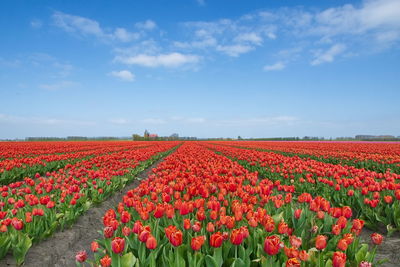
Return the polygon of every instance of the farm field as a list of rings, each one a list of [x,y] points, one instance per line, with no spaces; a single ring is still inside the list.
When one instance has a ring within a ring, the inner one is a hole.
[[[399,175],[393,167],[399,152],[397,144],[360,143],[226,142],[125,142],[0,143],[4,162],[23,162],[3,171],[0,202],[1,209],[0,248],[1,264],[35,266],[30,263],[29,249],[38,250],[48,242],[52,242],[55,252],[63,240],[51,240],[60,232],[72,233],[85,226],[78,220],[126,186],[126,190],[116,195],[112,206],[102,210],[94,219],[98,233],[87,237],[92,245],[74,253],[63,265],[102,266],[364,266],[396,266],[396,255],[391,249],[399,245],[400,217],[400,194]],[[385,167],[384,171],[358,168],[354,164],[330,163],[329,158],[346,159],[350,152],[357,154],[357,162],[374,160]],[[158,164],[129,188],[130,182],[158,159]],[[49,170],[48,165],[62,161],[59,168]],[[42,254],[52,255],[52,248],[46,247]],[[309,155],[317,157],[301,157],[297,155]],[[37,158],[34,162],[27,161]]]

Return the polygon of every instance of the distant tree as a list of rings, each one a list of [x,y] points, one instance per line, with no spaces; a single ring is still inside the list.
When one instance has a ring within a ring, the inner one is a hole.
[[[133,140],[136,141],[143,140],[143,136],[142,138],[141,136],[137,134],[133,134],[132,137]]]

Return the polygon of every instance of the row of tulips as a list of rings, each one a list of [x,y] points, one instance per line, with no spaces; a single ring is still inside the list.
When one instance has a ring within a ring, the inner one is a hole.
[[[8,252],[12,252],[18,265],[22,263],[26,254],[32,243],[38,241],[51,235],[55,230],[70,225],[94,203],[99,203],[108,197],[115,191],[121,188],[138,173],[176,146],[177,142],[158,143],[144,148],[137,148],[134,144],[131,149],[108,154],[100,155],[68,165],[58,170],[39,177],[29,178],[0,187],[0,258],[4,257]]]
[[[25,177],[34,177],[34,175],[41,175],[61,168],[68,164],[73,164],[78,161],[91,158],[91,157],[106,154],[117,152],[130,149],[133,147],[137,147],[149,145],[149,143],[145,144],[138,143],[132,144],[132,142],[114,142],[109,144],[102,142],[98,142],[103,144],[103,146],[99,146],[95,148],[88,149],[81,151],[70,152],[61,154],[44,154],[31,157],[27,157],[7,159],[0,161],[0,184],[8,184],[20,180]],[[75,148],[79,150],[76,146]]]
[[[373,171],[384,173],[388,171],[400,174],[400,144],[391,144],[383,143],[379,144],[373,143],[360,143],[338,142],[331,143],[327,142],[217,142],[217,144],[226,145],[243,148],[248,148],[277,153],[286,156],[297,156],[306,159],[311,159],[327,163],[353,166],[357,168],[362,168]]]
[[[187,142],[170,155],[136,188],[128,192],[116,208],[108,210],[103,218],[104,227],[100,233],[103,237],[93,242],[90,249],[94,252],[94,259],[88,259],[86,251],[77,252],[76,259],[78,265],[106,266],[208,266],[212,267],[231,266],[330,266],[338,267],[351,266],[367,267],[374,264],[375,248],[370,249],[367,244],[360,244],[359,235],[364,225],[364,221],[357,219],[352,220],[353,210],[349,207],[335,207],[326,199],[320,196],[313,197],[307,193],[297,196],[293,194],[293,186],[277,185],[270,179],[259,179],[257,172],[250,172],[236,162],[215,153],[199,143]],[[382,242],[382,235],[375,234],[371,237],[376,247]]]
[[[132,143],[128,141],[53,141],[51,142],[0,142],[0,160],[8,159],[19,158],[33,157],[42,155],[61,154],[70,153],[98,149],[96,148],[119,146]]]
[[[248,147],[294,153],[299,154],[304,154],[327,158],[339,158],[351,161],[371,161],[386,164],[396,164],[398,167],[400,163],[400,143],[394,142],[315,142],[317,141],[309,142],[274,142],[244,141],[238,142],[219,142],[231,145]]]
[[[314,196],[321,195],[327,198],[336,205],[347,205],[352,207],[357,211],[357,215],[365,220],[368,226],[375,228],[380,224],[386,226],[389,233],[400,230],[400,185],[399,183],[400,175],[391,172],[379,173],[349,166],[329,164],[309,159],[302,159],[298,157],[287,157],[276,153],[254,150],[244,149],[221,145],[207,144],[206,146],[232,158],[237,159],[244,166],[250,170],[257,171],[264,177],[268,177],[274,180],[276,185],[293,185],[295,192],[299,194],[306,192],[310,193]]]

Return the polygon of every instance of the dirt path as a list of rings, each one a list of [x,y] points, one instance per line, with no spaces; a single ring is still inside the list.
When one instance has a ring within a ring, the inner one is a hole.
[[[90,245],[93,240],[100,237],[98,230],[104,229],[102,218],[107,210],[111,208],[115,208],[122,199],[123,196],[130,190],[138,186],[141,180],[147,178],[149,173],[165,158],[162,158],[154,163],[148,168],[136,177],[140,178],[133,181],[120,191],[114,193],[112,197],[100,204],[92,207],[76,221],[72,227],[63,231],[57,232],[49,238],[38,243],[32,245],[26,256],[25,262],[23,266],[34,267],[64,267],[75,266],[75,256],[77,251],[84,250],[88,251],[88,258],[94,258],[90,249]],[[7,255],[4,259],[0,260],[0,266],[16,266],[15,262],[11,255]]]
[[[378,266],[385,267],[400,267],[400,234],[397,232],[390,237],[386,237],[386,234],[381,234],[384,236],[384,240],[382,244],[378,247],[376,255],[376,260],[387,259],[389,260],[383,264]],[[364,228],[361,234],[361,239],[372,247],[373,245],[371,242],[370,236],[374,231]]]

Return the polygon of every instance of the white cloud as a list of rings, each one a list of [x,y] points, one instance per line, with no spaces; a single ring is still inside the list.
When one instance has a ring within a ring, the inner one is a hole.
[[[214,47],[217,45],[217,41],[215,38],[211,37],[207,37],[203,39],[198,41],[186,42],[174,42],[174,46],[175,46],[178,48],[184,48],[182,49],[191,48],[199,48],[201,49],[210,47]]]
[[[122,42],[129,42],[135,40],[136,40],[141,36],[137,33],[128,32],[126,29],[122,28],[116,28],[114,32],[114,37],[118,40]]]
[[[196,0],[196,1],[200,6],[204,6],[205,4],[205,0]]]
[[[228,45],[224,46],[222,45],[218,45],[216,48],[217,51],[220,51],[232,57],[237,57],[242,54],[246,53],[254,49],[255,48],[249,45],[235,44],[237,45]]]
[[[251,126],[281,126],[294,125],[294,124],[299,122],[299,119],[297,117],[283,115],[279,116],[263,117],[245,118],[241,119],[223,120],[218,120],[214,122],[218,125],[242,127]]]
[[[53,14],[53,18],[55,25],[63,29],[68,32],[79,33],[85,35],[94,35],[98,37],[103,37],[105,34],[101,28],[99,23],[97,21],[93,20],[83,17],[71,15],[60,12],[56,12]]]
[[[386,49],[400,41],[400,0],[365,0],[358,4],[347,4],[322,10],[286,7],[244,14],[236,19],[222,19],[211,21],[203,21],[187,22],[183,24],[188,33],[188,41],[181,42],[177,41],[173,43],[177,48],[184,49],[213,49],[226,55],[236,57],[262,47],[267,43],[267,39],[273,40],[280,36],[289,38],[302,45],[303,50],[320,51],[318,55],[312,60],[314,65],[333,61],[335,57],[346,49],[347,54],[355,55],[355,49],[358,54]],[[296,59],[281,58],[277,55],[277,61],[281,61],[286,65],[301,58],[297,52]],[[339,42],[344,46],[326,47]],[[303,53],[302,57],[309,57],[314,55]]]
[[[332,62],[334,61],[334,58],[346,50],[346,46],[342,44],[336,44],[332,46],[327,50],[325,51],[318,51],[314,59],[311,63],[311,65],[318,65],[323,63]]]
[[[131,32],[124,28],[118,27],[114,30],[106,30],[101,27],[99,22],[91,19],[79,16],[67,14],[60,12],[55,12],[52,16],[55,25],[60,28],[70,33],[76,34],[82,36],[93,36],[100,39],[104,41],[112,41],[129,42],[137,39],[141,36],[139,33]]]
[[[122,70],[120,71],[113,71],[108,74],[115,77],[116,77],[123,81],[130,81],[130,82],[135,80],[135,75],[128,70]]]
[[[64,77],[69,76],[73,69],[73,67],[71,64],[65,63],[61,63],[57,61],[54,61],[53,66],[54,67],[58,69],[59,69],[58,75],[62,77]]]
[[[38,19],[34,19],[32,20],[31,20],[30,24],[32,28],[38,29],[42,27],[43,25],[42,21]]]
[[[88,121],[64,119],[53,118],[41,117],[21,116],[17,116],[5,114],[0,114],[0,122],[5,123],[27,125],[25,124],[39,125],[62,126],[68,125],[81,126],[92,126],[96,124],[96,123],[92,121]]]
[[[47,90],[54,91],[66,89],[75,87],[79,85],[78,83],[71,81],[60,81],[58,82],[57,82],[49,84],[41,84],[40,83],[39,88]]]
[[[146,67],[178,67],[187,64],[194,64],[200,62],[200,57],[196,55],[186,54],[188,55],[175,52],[174,53],[154,55],[141,54],[133,56],[129,56],[125,57],[121,56],[116,56],[115,60],[122,63],[130,65],[140,65]]]
[[[315,14],[314,23],[309,30],[310,33],[326,36],[351,35],[371,34],[373,36],[377,37],[383,33],[397,31],[395,32],[400,32],[400,1],[396,0],[365,0],[359,9],[350,4],[348,4],[338,7],[330,8]]]
[[[197,63],[202,59],[195,50],[202,50],[202,53],[221,53],[231,57],[237,57],[254,50],[263,48],[278,38],[285,40],[293,40],[293,44],[288,44],[289,48],[282,46],[282,50],[288,50],[292,47],[301,44],[303,50],[309,53],[297,53],[295,58],[280,57],[279,53],[275,53],[276,61],[282,63],[277,65],[265,66],[266,70],[273,67],[279,69],[301,58],[316,65],[332,61],[346,49],[346,55],[369,53],[389,48],[400,41],[400,0],[365,0],[358,4],[348,4],[320,10],[316,9],[297,8],[288,7],[251,12],[234,19],[227,19],[223,18],[210,21],[196,21],[184,22],[179,25],[184,29],[182,39],[171,39],[163,38],[159,42],[161,31],[150,31],[162,27],[150,19],[134,24],[137,32],[121,27],[101,27],[100,23],[93,19],[57,12],[53,14],[54,24],[61,29],[79,36],[92,36],[108,43],[132,43],[130,47],[112,47],[115,54],[115,61],[126,64],[134,64],[149,67],[174,67]],[[205,4],[204,0],[198,0],[200,4]],[[170,50],[171,45],[176,50]]]
[[[11,60],[9,59],[5,59],[1,57],[0,58],[0,67],[4,66],[8,68],[11,67],[13,68],[18,67],[21,65],[21,61],[18,59]]]
[[[285,68],[285,64],[282,62],[276,62],[275,64],[269,65],[264,66],[264,70],[267,71],[276,71],[283,70]]]
[[[216,51],[232,57],[237,57],[250,51],[255,49],[257,46],[261,46],[263,42],[263,35],[274,38],[276,37],[273,33],[273,27],[264,26],[262,27],[254,26],[253,16],[242,20],[221,19],[214,21],[207,21],[187,22],[182,25],[189,31],[189,41],[181,42],[174,42],[175,46],[179,48],[190,49],[197,49],[212,48]]]
[[[153,21],[148,19],[148,20],[141,22],[136,23],[135,26],[140,29],[145,30],[152,30],[156,28],[157,28],[157,24]]]
[[[242,43],[249,43],[257,45],[261,45],[263,41],[263,39],[256,33],[253,32],[249,33],[242,33],[237,36],[234,40],[237,42]]]

